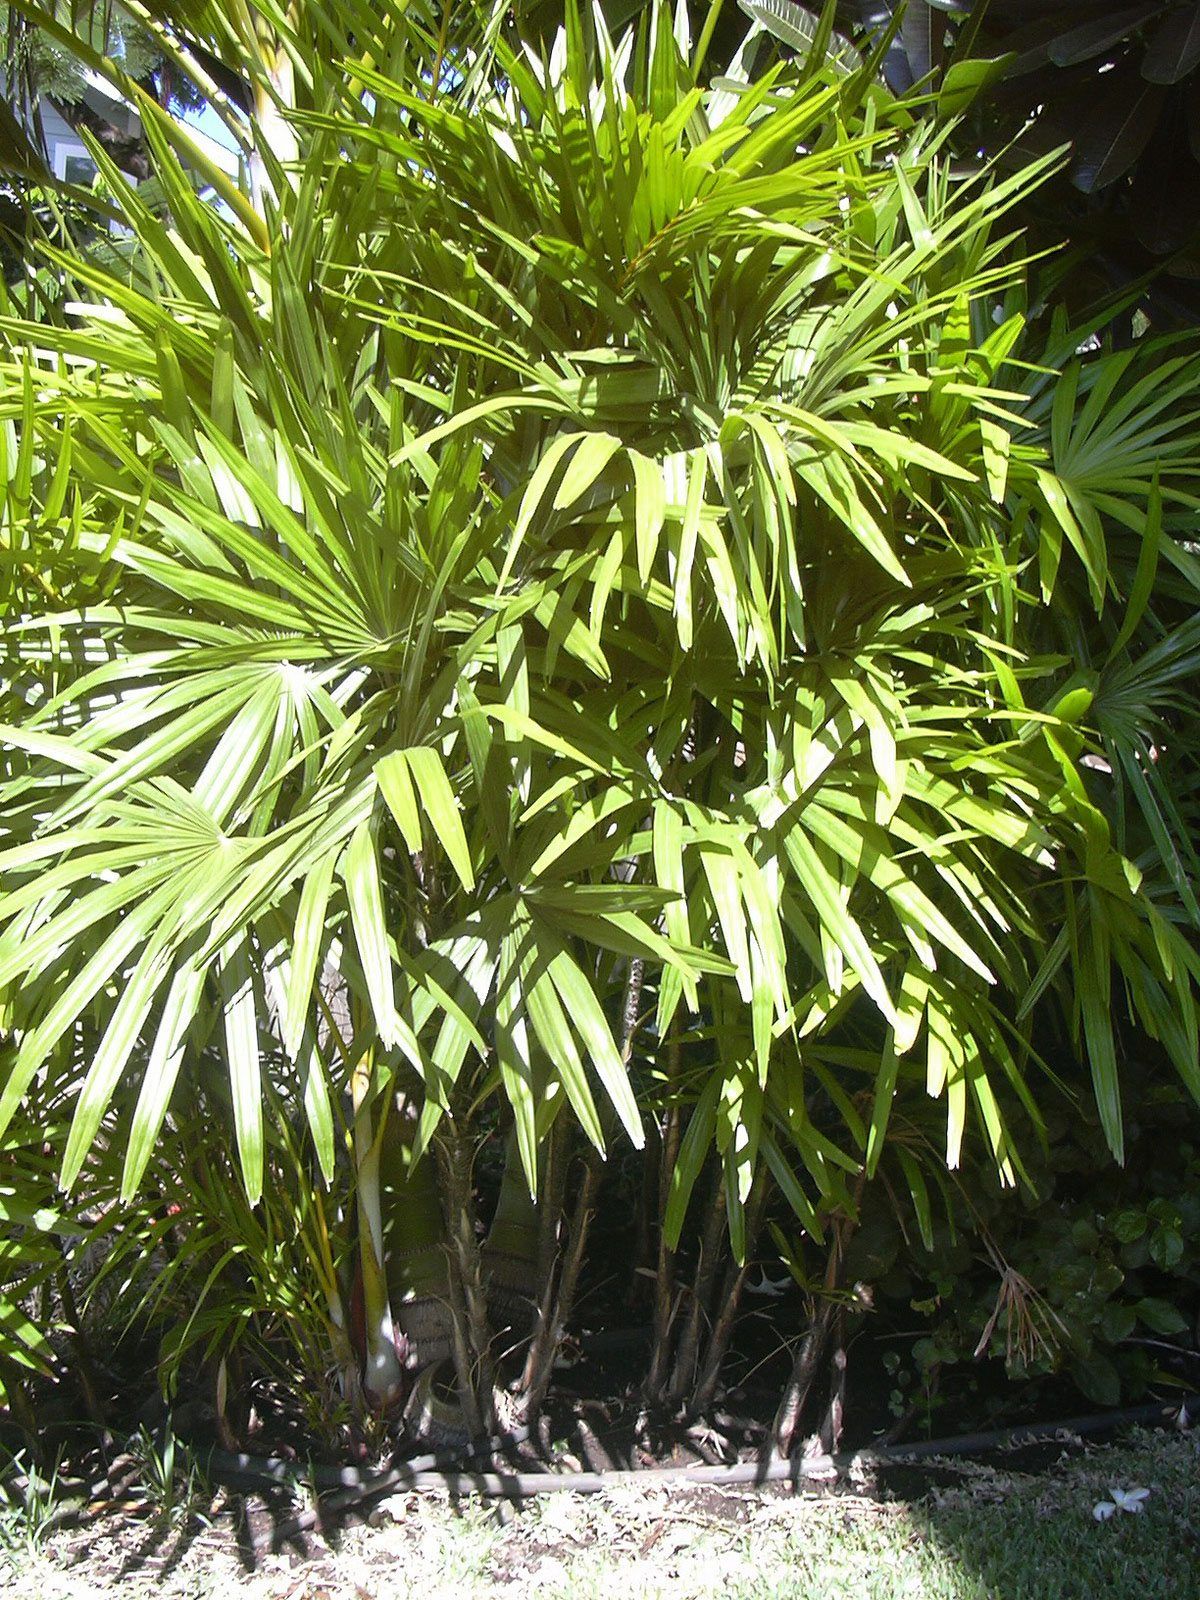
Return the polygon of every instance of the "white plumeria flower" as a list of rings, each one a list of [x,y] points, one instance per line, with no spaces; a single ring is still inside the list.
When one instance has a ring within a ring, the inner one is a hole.
[[[1151,1491],[1144,1487],[1135,1487],[1128,1490],[1114,1488],[1110,1490],[1112,1501],[1100,1501],[1093,1507],[1093,1516],[1098,1521],[1107,1521],[1119,1510],[1138,1515],[1143,1512],[1145,1502]]]

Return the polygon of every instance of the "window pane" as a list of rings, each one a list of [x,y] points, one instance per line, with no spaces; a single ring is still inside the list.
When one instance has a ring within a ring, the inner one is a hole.
[[[65,182],[89,188],[98,170],[91,158],[85,155],[67,155],[63,164],[63,176]]]

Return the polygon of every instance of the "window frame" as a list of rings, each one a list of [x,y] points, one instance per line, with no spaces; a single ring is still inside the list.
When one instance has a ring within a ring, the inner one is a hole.
[[[62,139],[55,142],[52,161],[52,167],[55,177],[64,182],[68,181],[66,171],[68,161],[75,159],[82,159],[87,161],[91,167],[93,178],[98,170],[92,156],[83,143],[77,140]]]

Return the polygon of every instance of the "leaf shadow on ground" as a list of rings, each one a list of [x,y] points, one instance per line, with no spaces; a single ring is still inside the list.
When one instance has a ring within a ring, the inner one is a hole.
[[[1200,1437],[1187,1433],[1132,1434],[1117,1446],[1094,1447],[1065,1437],[1054,1445],[881,1471],[862,1464],[833,1483],[794,1491],[788,1484],[674,1487],[625,1475],[601,1495],[544,1494],[515,1507],[472,1497],[398,1490],[367,1505],[325,1512],[319,1528],[297,1528],[307,1508],[292,1488],[242,1495],[220,1493],[174,1522],[108,1518],[29,1567],[8,1588],[0,1562],[0,1595],[32,1600],[69,1600],[94,1592],[185,1600],[235,1593],[247,1600],[380,1600],[402,1591],[424,1600],[537,1595],[552,1600],[708,1600],[715,1592],[739,1600],[1094,1600],[1200,1600]],[[1143,1511],[1096,1521],[1092,1508],[1116,1489],[1148,1488]]]

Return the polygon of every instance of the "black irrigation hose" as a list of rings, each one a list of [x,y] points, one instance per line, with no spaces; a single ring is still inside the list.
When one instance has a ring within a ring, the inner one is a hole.
[[[291,1486],[300,1480],[331,1489],[346,1488],[373,1494],[378,1492],[375,1486],[390,1487],[395,1473],[408,1477],[414,1474],[463,1469],[464,1450],[443,1450],[417,1456],[377,1473],[365,1474],[354,1468],[323,1466],[280,1457],[263,1458],[215,1449],[196,1455],[201,1465],[211,1476],[244,1479],[266,1485]],[[488,1444],[465,1450],[466,1455],[487,1456],[527,1441],[530,1430],[521,1426]]]
[[[1159,1402],[1045,1424],[1028,1424],[1006,1429],[963,1435],[937,1441],[922,1441],[906,1446],[897,1446],[876,1452],[867,1449],[860,1453],[862,1458],[900,1464],[908,1460],[939,1456],[960,1456],[980,1454],[996,1449],[1057,1442],[1062,1435],[1092,1435],[1142,1423],[1164,1424],[1175,1421],[1184,1410],[1190,1415],[1200,1416],[1200,1395],[1190,1394],[1168,1403]]]
[[[821,1481],[854,1465],[902,1465],[919,1459],[978,1455],[997,1449],[1056,1442],[1067,1436],[1098,1434],[1140,1423],[1165,1423],[1178,1420],[1183,1410],[1200,1412],[1200,1395],[1189,1395],[1176,1402],[1151,1404],[1044,1424],[1032,1424],[877,1450],[867,1450],[816,1459],[764,1460],[711,1466],[566,1472],[513,1473],[427,1466],[445,1456],[419,1457],[378,1474],[363,1475],[352,1469],[324,1469],[327,1481],[334,1476],[342,1491],[288,1522],[274,1534],[277,1546],[316,1526],[326,1514],[364,1503],[393,1488],[414,1492],[437,1490],[457,1495],[472,1494],[514,1502],[547,1492],[596,1493],[619,1485],[760,1484],[810,1479]],[[213,1452],[209,1460],[216,1471],[271,1484],[296,1478],[295,1464]],[[507,1437],[503,1444],[518,1444],[529,1435],[524,1428]]]

